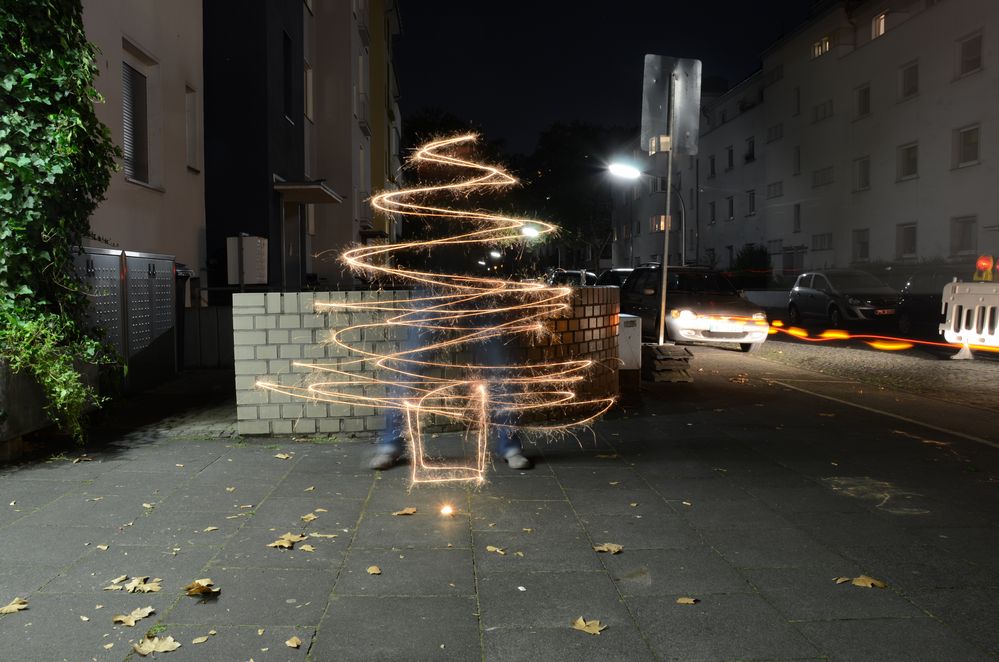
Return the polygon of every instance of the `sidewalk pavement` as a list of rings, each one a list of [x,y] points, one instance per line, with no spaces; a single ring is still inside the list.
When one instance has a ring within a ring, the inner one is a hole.
[[[497,462],[484,486],[409,486],[406,466],[379,473],[364,469],[372,445],[358,440],[241,439],[232,435],[233,404],[198,396],[202,408],[164,420],[156,406],[192,399],[190,384],[152,394],[122,414],[148,423],[131,430],[116,418],[100,432],[98,448],[0,468],[0,608],[18,596],[28,600],[27,610],[0,617],[0,657],[24,660],[136,660],[131,645],[148,632],[181,642],[179,649],[150,657],[168,660],[737,660],[990,660],[999,655],[999,527],[999,450],[784,386],[837,380],[736,352],[697,348],[695,383],[658,385],[587,432],[528,448],[538,462],[533,472],[514,472]],[[149,593],[103,590],[120,576],[161,578],[161,590]],[[210,577],[222,593],[209,600],[184,595],[183,586]],[[112,623],[113,616],[148,606],[156,610],[133,627]],[[598,636],[569,626],[578,616],[607,626]],[[884,590],[834,580],[866,575],[888,583]],[[290,550],[268,546],[285,533],[308,535]],[[458,452],[461,441],[446,435],[433,440],[445,452]],[[617,555],[593,551],[602,542],[624,546]],[[457,511],[452,518],[438,513],[445,502]]]

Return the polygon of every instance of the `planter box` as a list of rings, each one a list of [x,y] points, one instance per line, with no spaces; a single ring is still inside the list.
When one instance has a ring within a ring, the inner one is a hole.
[[[40,388],[27,374],[13,375],[4,363],[0,363],[0,447],[7,441],[41,429],[51,424],[43,409],[44,397]],[[0,459],[5,455],[0,452]]]

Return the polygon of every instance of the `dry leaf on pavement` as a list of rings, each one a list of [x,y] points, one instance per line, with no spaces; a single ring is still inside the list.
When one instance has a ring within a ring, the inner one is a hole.
[[[192,640],[191,644],[199,644],[207,642],[209,637],[207,636],[201,636]]]
[[[867,588],[878,588],[883,589],[887,587],[886,583],[882,581],[866,575],[861,575],[852,579],[851,584],[855,586]]]
[[[315,486],[310,486],[306,488],[302,491],[309,492],[313,491],[315,490]]]
[[[676,600],[676,604],[689,605],[697,604],[700,600],[696,598],[688,597],[678,597]]]
[[[226,492],[234,492],[236,489],[236,487],[234,486],[228,486],[225,488]]]
[[[316,548],[313,546],[309,544],[304,544],[299,547],[300,552],[301,551],[306,552],[315,552]]]
[[[110,581],[110,585],[103,588],[103,590],[110,591],[118,591],[123,589],[121,583],[128,579],[128,575],[122,575]]]
[[[612,543],[603,543],[598,545],[593,546],[593,550],[597,552],[602,552],[614,554],[618,554],[623,550],[623,546],[618,544]]]
[[[7,605],[1,608],[0,609],[0,614],[11,614],[26,609],[28,604],[27,600],[20,598],[15,598]]]
[[[489,552],[495,553],[499,555],[506,555],[504,548],[497,547],[490,545],[486,547],[486,551]]]
[[[113,615],[113,623],[122,623],[129,627],[133,627],[137,621],[147,617],[155,611],[151,606],[149,607],[135,609],[127,615]]]
[[[181,646],[180,642],[175,641],[172,636],[167,636],[163,638],[153,636],[152,638],[147,637],[142,639],[139,643],[133,645],[134,650],[142,656],[152,653],[172,652]]]
[[[838,577],[834,578],[835,583],[837,584],[841,584],[852,581],[850,577],[846,577],[840,576],[842,577]]]
[[[338,534],[321,533],[311,532],[308,535],[309,538],[324,538],[329,539],[336,538]]]
[[[123,588],[126,592],[133,593],[140,593],[159,592],[161,589],[160,583],[163,579],[155,578],[147,583],[148,576],[134,577],[129,583],[125,584]]]
[[[293,636],[285,642],[286,646],[293,648],[299,648],[302,642],[300,638],[296,636]]]
[[[599,635],[602,630],[606,629],[607,626],[601,625],[600,620],[593,620],[587,621],[581,616],[572,622],[572,628],[593,635]]]
[[[315,520],[319,517],[313,513],[309,513],[300,517],[301,520],[307,523]]]
[[[397,516],[407,516],[415,514],[418,510],[414,507],[407,507],[399,511],[393,512],[392,515]]]
[[[193,582],[184,587],[187,596],[197,597],[198,596],[211,596],[218,595],[221,589],[214,586],[213,581],[209,578],[195,579]]]
[[[211,532],[216,531],[220,528],[216,526],[210,526],[205,528],[202,532]]]
[[[275,458],[283,460],[286,460],[291,458],[290,454],[283,453],[279,453],[274,455]]]
[[[381,571],[380,569],[377,565],[373,565],[367,568],[367,573],[370,575],[381,575]]]
[[[104,544],[100,544],[96,546],[97,549],[101,551],[106,551],[109,549],[109,545]]]
[[[294,534],[287,532],[273,542],[266,546],[284,549],[292,549],[296,543],[306,539],[306,535]]]

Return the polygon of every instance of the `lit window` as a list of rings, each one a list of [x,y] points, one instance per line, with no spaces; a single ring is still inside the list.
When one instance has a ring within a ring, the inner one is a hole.
[[[902,66],[899,71],[899,97],[901,101],[916,96],[919,92],[919,74],[918,61]]]
[[[650,217],[650,232],[663,232],[666,226],[666,219],[665,215],[658,215]]]
[[[885,34],[886,28],[886,22],[887,12],[882,12],[874,17],[872,20],[872,33],[871,38],[875,39]]]
[[[912,143],[898,148],[897,163],[897,175],[899,180],[911,179],[918,176],[918,143]]]
[[[951,252],[952,256],[971,255],[977,254],[977,216],[965,216],[951,219]]]
[[[828,52],[831,48],[831,39],[827,36],[825,36],[812,44],[811,55],[813,59],[819,57]]]
[[[960,76],[976,72],[982,68],[982,35],[978,34],[967,38],[959,42],[959,62],[958,71]]]
[[[956,154],[956,167],[962,167],[979,163],[980,127],[974,126],[958,130],[956,133],[955,148]]]

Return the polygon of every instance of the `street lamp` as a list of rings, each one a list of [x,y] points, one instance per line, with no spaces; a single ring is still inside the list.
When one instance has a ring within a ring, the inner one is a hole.
[[[499,251],[494,249],[490,251],[489,255],[494,259],[499,259],[503,256],[502,255]]]

